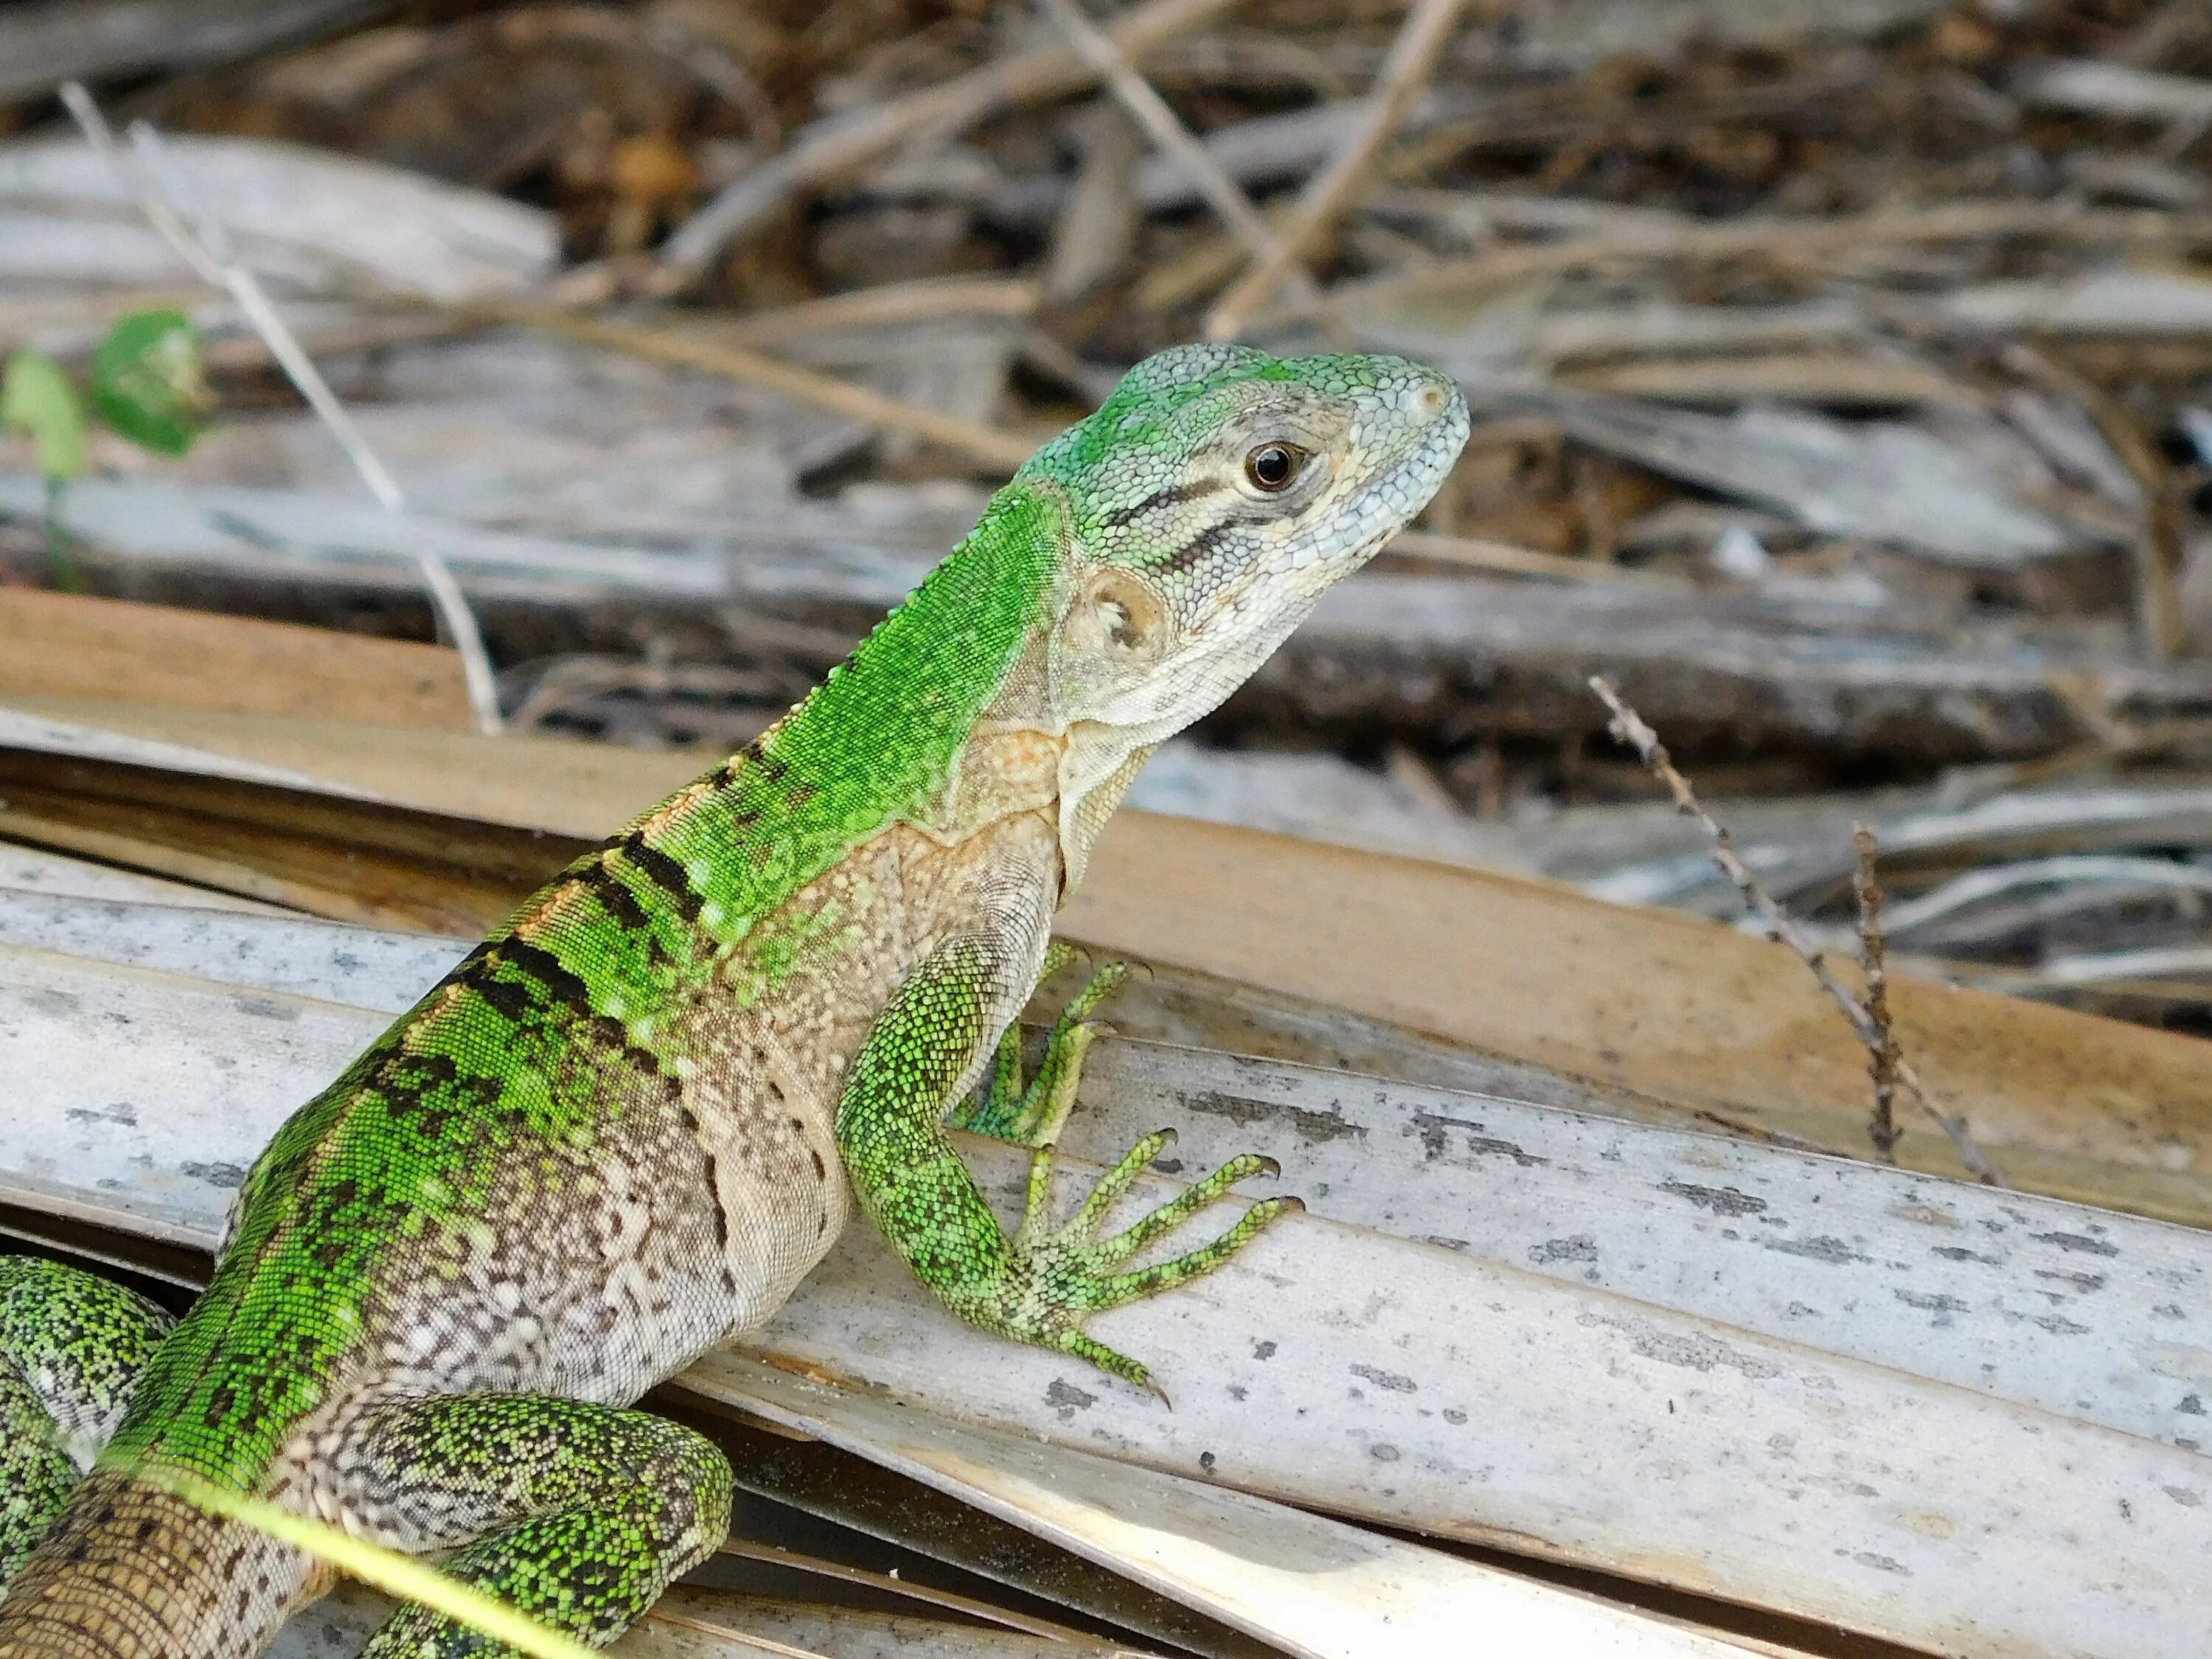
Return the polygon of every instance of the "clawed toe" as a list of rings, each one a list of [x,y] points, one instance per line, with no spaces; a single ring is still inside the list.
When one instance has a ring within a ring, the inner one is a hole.
[[[1175,1140],[1172,1130],[1147,1135],[1102,1177],[1081,1210],[1066,1226],[1048,1235],[1035,1222],[1043,1203],[1042,1176],[1050,1156],[1041,1152],[1032,1167],[1032,1212],[1023,1237],[1046,1305],[1066,1321],[1049,1344],[1166,1399],[1141,1365],[1087,1337],[1077,1323],[1083,1315],[1124,1304],[1187,1282],[1220,1267],[1278,1217],[1304,1210],[1302,1200],[1288,1196],[1266,1199],[1250,1206],[1228,1230],[1210,1242],[1164,1263],[1121,1273],[1114,1269],[1224,1196],[1236,1182],[1258,1174],[1279,1175],[1275,1161],[1259,1154],[1241,1154],[1114,1236],[1101,1240],[1095,1236],[1113,1206],[1139,1175]]]

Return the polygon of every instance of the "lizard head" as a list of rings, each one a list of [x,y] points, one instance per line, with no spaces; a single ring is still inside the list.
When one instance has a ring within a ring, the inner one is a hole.
[[[1136,365],[1098,410],[1038,453],[1014,481],[1061,501],[1070,535],[1044,665],[1052,717],[1068,738],[1061,770],[1062,843],[1079,870],[1091,839],[1152,747],[1215,708],[1273,652],[1331,586],[1364,564],[1432,497],[1465,444],[1470,419],[1462,392],[1447,375],[1395,356],[1346,355],[1285,358],[1231,344],[1173,348]]]
[[[1066,723],[1098,722],[1155,742],[1210,711],[1261,665],[1336,581],[1359,568],[1431,499],[1463,447],[1469,422],[1463,396],[1447,375],[1396,356],[1352,355],[1284,358],[1233,345],[1188,345],[1163,352],[1133,367],[1100,410],[1045,447],[1016,480],[1056,488],[1066,503],[1073,536],[1048,670],[1055,714]]]

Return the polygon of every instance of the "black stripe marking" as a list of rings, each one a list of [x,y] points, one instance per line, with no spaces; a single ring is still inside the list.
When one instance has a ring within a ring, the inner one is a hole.
[[[465,982],[479,999],[514,1025],[522,1026],[541,1010],[542,988],[532,981],[504,979],[497,975],[495,958],[471,974]]]
[[[1158,508],[1200,500],[1227,487],[1218,477],[1182,482],[1166,486],[1138,501],[1114,509],[1102,516],[1101,525],[1111,528],[1123,527]]]
[[[738,757],[760,769],[768,781],[773,783],[780,781],[789,770],[788,764],[768,749],[766,744],[770,732],[765,732],[741,748]]]
[[[646,1080],[657,1085],[664,1102],[673,1104],[682,1099],[682,1080],[664,1067],[659,1055],[630,1042],[627,1027],[618,1019],[605,1015],[594,1018],[591,1027],[605,1049],[618,1054],[623,1061]]]
[[[526,940],[510,939],[501,942],[496,959],[538,986],[551,1002],[565,1007],[580,1019],[589,1021],[595,1017],[586,981],[565,966],[553,953]],[[479,981],[475,988],[485,994],[486,985]]]
[[[473,946],[465,957],[449,972],[444,983],[454,983],[465,981],[471,976],[496,947],[496,941],[487,938]]]
[[[611,920],[629,931],[645,931],[651,927],[651,920],[628,885],[602,860],[578,876],[578,885],[593,893]]]
[[[622,840],[618,850],[649,879],[668,894],[686,922],[696,921],[705,900],[694,890],[682,865],[647,842],[641,832],[634,831]]]
[[[708,1153],[705,1159],[708,1191],[713,1216],[717,1250],[726,1250],[730,1239],[729,1220],[720,1194],[717,1162],[714,1154]]]
[[[1179,548],[1170,556],[1164,567],[1166,570],[1179,574],[1187,573],[1195,568],[1225,544],[1231,526],[1225,523],[1211,526]]]

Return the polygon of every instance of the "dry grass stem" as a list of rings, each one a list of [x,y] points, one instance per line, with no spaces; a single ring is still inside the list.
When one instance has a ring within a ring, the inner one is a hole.
[[[902,326],[958,318],[1029,318],[1037,312],[1041,285],[1029,279],[983,276],[954,276],[893,283],[748,313],[733,318],[690,323],[684,331],[689,337],[733,346],[771,345],[793,338],[852,330]]]
[[[1634,748],[1646,766],[1669,792],[1679,811],[1698,821],[1709,837],[1713,861],[1736,887],[1746,904],[1765,921],[1772,938],[1793,949],[1844,1013],[1870,1055],[1879,1057],[1887,1045],[1893,1052],[1894,1076],[1951,1141],[1966,1169],[1985,1185],[2005,1186],[1995,1166],[1972,1140],[1962,1119],[1941,1112],[1911,1063],[1895,1052],[1886,1022],[1878,1022],[1865,1002],[1842,982],[1827,963],[1825,953],[1784,907],[1769,894],[1742,860],[1728,830],[1706,811],[1650,727],[1603,677],[1591,677],[1589,687],[1612,714],[1609,729],[1616,739]]]
[[[135,154],[124,149],[85,87],[73,81],[61,88],[60,98],[91,145],[131,194],[146,219],[206,282],[228,294],[380,505],[397,517],[406,514],[404,495],[248,268],[231,257],[227,233],[217,218],[201,213],[197,228],[187,222],[185,186],[153,127],[141,121],[131,129]],[[450,568],[439,553],[410,539],[409,545],[440,619],[462,659],[465,678],[477,725],[487,734],[502,730],[495,678],[473,612]]]
[[[1242,188],[1221,165],[1197,143],[1163,98],[1137,70],[1115,40],[1091,23],[1073,0],[1038,0],[1041,8],[1067,38],[1073,48],[1159,149],[1175,161],[1215,213],[1262,265],[1284,259],[1284,246]],[[1304,297],[1316,297],[1309,284]]]
[[[1575,556],[1557,554],[1487,538],[1410,531],[1401,532],[1387,545],[1386,552],[1494,573],[1540,577],[1583,583],[1608,583],[1679,592],[1695,592],[1695,585],[1675,576]]]
[[[468,309],[489,319],[545,330],[647,360],[728,376],[889,430],[902,432],[966,456],[986,471],[1009,472],[1026,460],[1036,447],[1033,439],[902,401],[868,387],[745,349],[643,325],[575,314],[554,307],[525,302],[488,301],[471,303]]]
[[[1376,159],[1405,119],[1430,79],[1467,0],[1416,0],[1390,49],[1360,122],[1304,187],[1274,244],[1218,302],[1206,319],[1206,332],[1212,340],[1233,339],[1242,333],[1254,314],[1318,247],[1352,205],[1370,176]],[[1055,7],[1072,4],[1072,0],[1047,0]]]
[[[1865,981],[1863,1006],[1881,1039],[1871,1047],[1869,1071],[1875,1092],[1869,1133],[1879,1160],[1893,1164],[1895,1145],[1901,1133],[1895,1125],[1893,1109],[1900,1059],[1887,998],[1886,945],[1880,919],[1884,896],[1876,877],[1878,843],[1874,830],[1864,823],[1854,825],[1853,843],[1856,859],[1853,876],[1861,962]]]
[[[1006,108],[1077,92],[1097,77],[1070,47],[1045,46],[1003,58],[933,88],[813,123],[797,134],[786,149],[732,182],[690,218],[661,250],[652,288],[673,293],[699,280],[727,246],[763,226],[810,191],[856,172],[924,134],[951,135]],[[1121,53],[1133,60],[1175,37],[1206,26],[1232,9],[1235,0],[1152,0],[1121,18],[1104,33]]]
[[[1842,216],[1753,217],[1726,222],[1626,222],[1595,234],[1553,241],[1504,246],[1333,289],[1322,303],[1328,311],[1386,309],[1425,296],[1486,289],[1538,276],[1580,271],[1618,260],[1706,260],[1762,256],[1802,264],[1814,256],[1854,254],[1882,246],[1932,246],[2006,237],[2028,237],[2089,246],[2176,249],[2212,241],[2212,216],[2081,209],[2064,202],[1964,201]],[[1314,307],[1293,301],[1275,307],[1265,320],[1274,322],[1301,319]]]

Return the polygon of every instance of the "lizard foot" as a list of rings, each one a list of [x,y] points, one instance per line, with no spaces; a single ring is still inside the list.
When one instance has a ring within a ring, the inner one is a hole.
[[[549,1396],[474,1394],[396,1401],[368,1408],[331,1462],[349,1473],[349,1516],[374,1533],[381,1526],[411,1534],[416,1548],[459,1548],[443,1563],[446,1571],[592,1647],[610,1644],[647,1611],[671,1581],[713,1554],[726,1534],[732,1480],[727,1461],[714,1444],[692,1431],[647,1413]],[[418,1604],[404,1604],[362,1650],[361,1659],[519,1659],[521,1655]]]
[[[1067,1005],[1048,1034],[1045,1053],[1034,1078],[1023,1081],[1020,1023],[1011,1024],[1000,1041],[990,1087],[982,1100],[964,1102],[950,1117],[954,1127],[1030,1147],[1051,1145],[1057,1139],[1074,1103],[1083,1062],[1090,1045],[1113,1028],[1091,1018],[1133,971],[1126,961],[1103,962]],[[1040,980],[1048,979],[1064,970],[1079,954],[1073,946],[1056,941],[1048,947]]]
[[[145,1364],[173,1322],[167,1313],[130,1290],[70,1266],[27,1256],[0,1256],[0,1593],[78,1483],[82,1466],[104,1443],[123,1414]]]
[[[1170,1403],[1144,1365],[1092,1339],[1079,1328],[1083,1316],[1172,1288],[1221,1266],[1276,1218],[1305,1207],[1297,1196],[1271,1198],[1252,1205],[1231,1229],[1201,1247],[1155,1266],[1120,1272],[1130,1258],[1228,1193],[1236,1183],[1257,1174],[1280,1175],[1274,1159],[1251,1153],[1240,1155],[1118,1233],[1099,1237],[1113,1208],[1143,1172],[1176,1142],[1175,1130],[1165,1128],[1143,1139],[1100,1179],[1075,1216],[1059,1230],[1048,1231],[1052,1148],[1039,1148],[1032,1158],[1024,1218],[1014,1243],[1023,1294],[1004,1315],[1006,1334],[1070,1354],[1132,1382]]]

